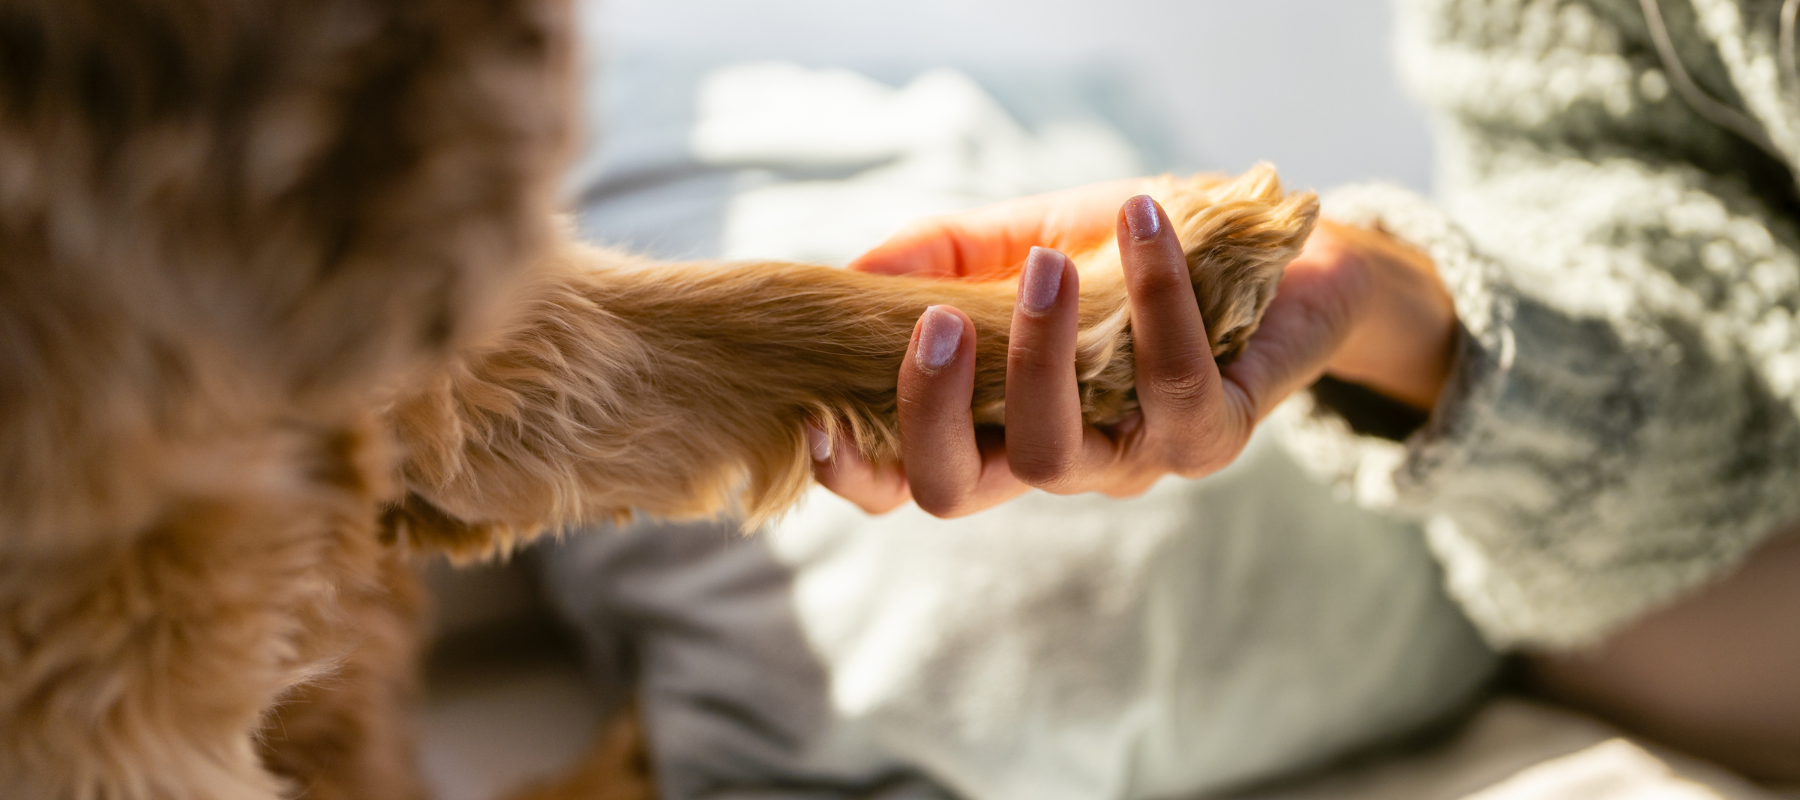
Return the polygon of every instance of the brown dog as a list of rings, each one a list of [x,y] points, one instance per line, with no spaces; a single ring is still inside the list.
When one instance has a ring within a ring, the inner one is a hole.
[[[554,185],[570,136],[571,28],[566,0],[0,0],[0,797],[36,800],[267,800],[305,790],[307,798],[408,798],[418,795],[404,730],[419,601],[399,557],[419,547],[473,557],[506,549],[548,527],[629,514],[704,515],[733,506],[757,520],[779,511],[805,487],[810,471],[804,420],[839,420],[874,459],[895,457],[895,375],[915,320],[928,303],[952,303],[973,317],[979,336],[978,416],[998,420],[1012,299],[1011,284],[937,283],[786,264],[660,264],[574,244],[554,220]],[[1234,180],[1163,180],[1156,188],[1184,240],[1216,354],[1230,357],[1252,329],[1317,213],[1311,194],[1285,194],[1266,168]],[[1113,420],[1134,404],[1126,294],[1110,246],[1084,258],[1080,371],[1089,419]]]

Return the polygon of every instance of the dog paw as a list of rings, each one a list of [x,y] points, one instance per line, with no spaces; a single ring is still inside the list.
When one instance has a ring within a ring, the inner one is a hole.
[[[1273,298],[1287,264],[1298,255],[1318,217],[1318,201],[1313,191],[1285,192],[1273,167],[1264,163],[1234,178],[1215,175],[1155,178],[1146,191],[1162,205],[1185,250],[1188,267],[1214,356],[1222,366],[1241,354]],[[1115,422],[1137,409],[1128,298],[1116,242],[1109,241],[1093,250],[1073,255],[1082,276],[1082,323],[1077,360],[1085,419],[1096,424]]]

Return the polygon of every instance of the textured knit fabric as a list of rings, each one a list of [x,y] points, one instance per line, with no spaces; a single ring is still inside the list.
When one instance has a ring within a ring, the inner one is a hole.
[[[1400,56],[1403,74],[1437,116],[1442,202],[1435,207],[1399,189],[1373,185],[1328,198],[1327,214],[1380,226],[1430,252],[1451,289],[1464,330],[1455,372],[1428,425],[1401,445],[1357,436],[1328,412],[1292,441],[1307,462],[1331,472],[1365,504],[1403,508],[1426,519],[1430,545],[1446,566],[1450,589],[1493,644],[1578,647],[1726,572],[1777,525],[1800,516],[1800,267],[1793,171],[1800,145],[1795,78],[1781,64],[1777,0],[1401,0]],[[1666,53],[1657,49],[1657,15],[1669,33]]]

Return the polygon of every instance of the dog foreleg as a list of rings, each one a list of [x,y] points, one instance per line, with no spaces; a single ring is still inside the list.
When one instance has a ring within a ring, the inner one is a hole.
[[[977,333],[975,420],[994,424],[1003,420],[1006,355],[1014,292],[1012,282],[939,281],[864,274],[813,266],[771,263],[662,264],[570,243],[541,274],[518,321],[492,344],[459,361],[430,388],[398,405],[394,419],[405,447],[408,499],[390,519],[412,538],[467,555],[487,553],[543,528],[640,511],[658,516],[708,516],[735,503],[753,521],[784,509],[804,489],[811,475],[805,423],[847,427],[865,454],[882,461],[898,456],[895,380],[915,322],[929,304],[953,304],[971,317]],[[1228,357],[1240,348],[1272,296],[1283,266],[1297,254],[1317,215],[1311,193],[1284,193],[1271,170],[1261,169],[1231,181],[1207,178],[1161,181],[1162,198],[1184,246],[1215,353]],[[1083,274],[1077,367],[1086,418],[1094,422],[1114,421],[1135,407],[1128,309],[1116,252],[1110,243],[1077,259]]]

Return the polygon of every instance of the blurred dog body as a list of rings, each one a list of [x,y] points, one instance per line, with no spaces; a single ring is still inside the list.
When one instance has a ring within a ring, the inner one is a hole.
[[[709,515],[732,507],[756,520],[780,511],[809,481],[808,418],[846,426],[872,458],[896,455],[893,383],[915,319],[929,303],[954,303],[976,321],[980,342],[977,411],[991,420],[1002,407],[1011,285],[938,283],[787,264],[661,264],[575,244],[557,222],[555,182],[571,138],[571,14],[565,0],[323,0],[0,0],[0,506],[0,797],[96,800],[168,798],[405,798],[419,796],[406,722],[422,601],[403,558],[424,549],[469,559],[503,551],[549,527],[628,514]],[[1312,195],[1286,193],[1266,168],[1234,180],[1165,181],[1156,185],[1187,247],[1217,353],[1231,355],[1253,327],[1317,214]],[[1128,309],[1116,262],[1092,253],[1084,263],[1081,374],[1089,419],[1114,419],[1133,408]]]

